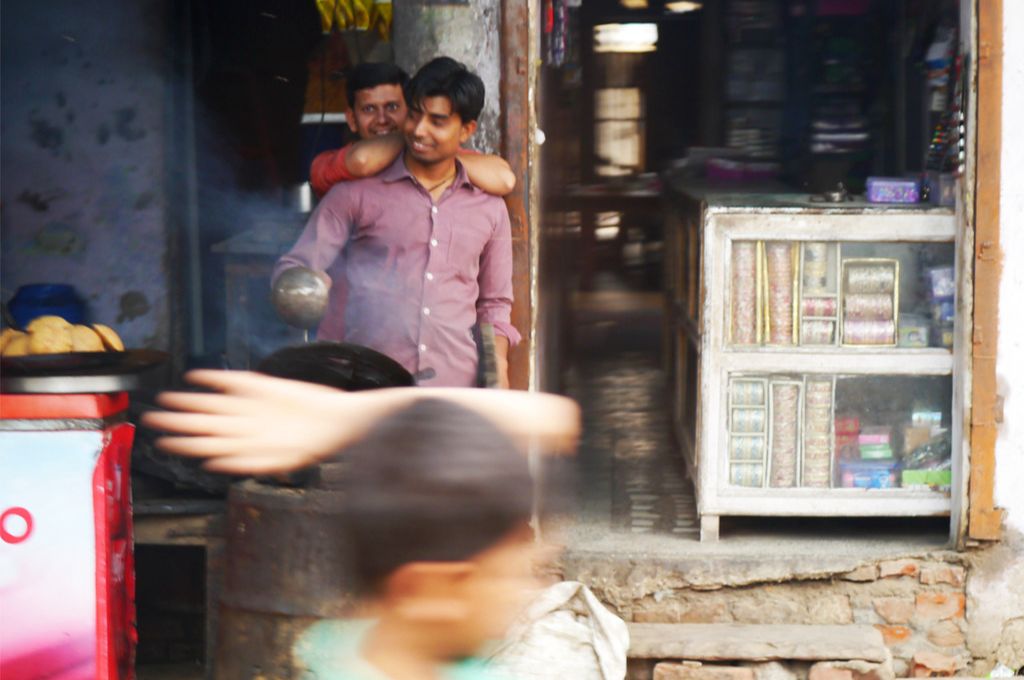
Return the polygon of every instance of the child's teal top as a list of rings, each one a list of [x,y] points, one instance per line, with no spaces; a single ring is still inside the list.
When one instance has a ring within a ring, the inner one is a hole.
[[[306,669],[301,680],[390,680],[387,676],[365,661],[360,654],[360,648],[367,632],[375,623],[371,620],[332,620],[319,621],[312,625],[300,636],[293,650],[294,655]],[[442,667],[437,675],[444,680],[500,680],[481,660],[471,658]]]

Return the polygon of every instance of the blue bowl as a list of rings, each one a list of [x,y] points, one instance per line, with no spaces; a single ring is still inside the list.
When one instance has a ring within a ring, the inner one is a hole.
[[[60,316],[70,323],[74,324],[81,323],[85,316],[85,304],[71,285],[63,284],[31,284],[20,287],[7,305],[8,310],[19,327],[23,329],[35,318],[46,315]]]

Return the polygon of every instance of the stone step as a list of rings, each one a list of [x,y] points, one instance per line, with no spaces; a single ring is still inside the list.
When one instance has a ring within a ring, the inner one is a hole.
[[[628,656],[635,659],[682,659],[700,661],[759,661],[782,660],[818,661],[831,660],[862,660],[881,664],[889,659],[889,653],[878,630],[870,625],[804,625],[629,623],[630,645]]]

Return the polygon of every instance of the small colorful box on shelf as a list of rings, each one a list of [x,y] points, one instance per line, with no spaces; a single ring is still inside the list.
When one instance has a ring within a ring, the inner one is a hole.
[[[898,486],[896,473],[899,466],[898,462],[884,461],[843,461],[839,462],[840,470],[840,483],[843,488],[883,489],[894,488]]]
[[[919,470],[903,470],[901,473],[901,487],[908,487],[923,486],[932,487],[949,487],[952,483],[952,471],[949,469],[921,469]]]
[[[866,193],[867,201],[873,203],[885,203],[910,204],[920,202],[920,184],[916,179],[885,177],[868,177],[866,184]]]
[[[898,346],[908,348],[924,348],[929,346],[930,328],[930,323],[923,316],[912,314],[902,314],[899,320],[898,329]]]

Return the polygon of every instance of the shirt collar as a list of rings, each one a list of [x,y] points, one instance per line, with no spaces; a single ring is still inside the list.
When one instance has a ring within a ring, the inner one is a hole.
[[[392,164],[383,170],[377,176],[386,183],[392,183],[407,178],[413,182],[417,181],[406,166],[404,160],[405,154],[404,150],[395,160]],[[464,186],[476,192],[482,191],[473,184],[469,179],[464,166],[460,160],[456,157],[456,175],[451,188],[456,189]]]

